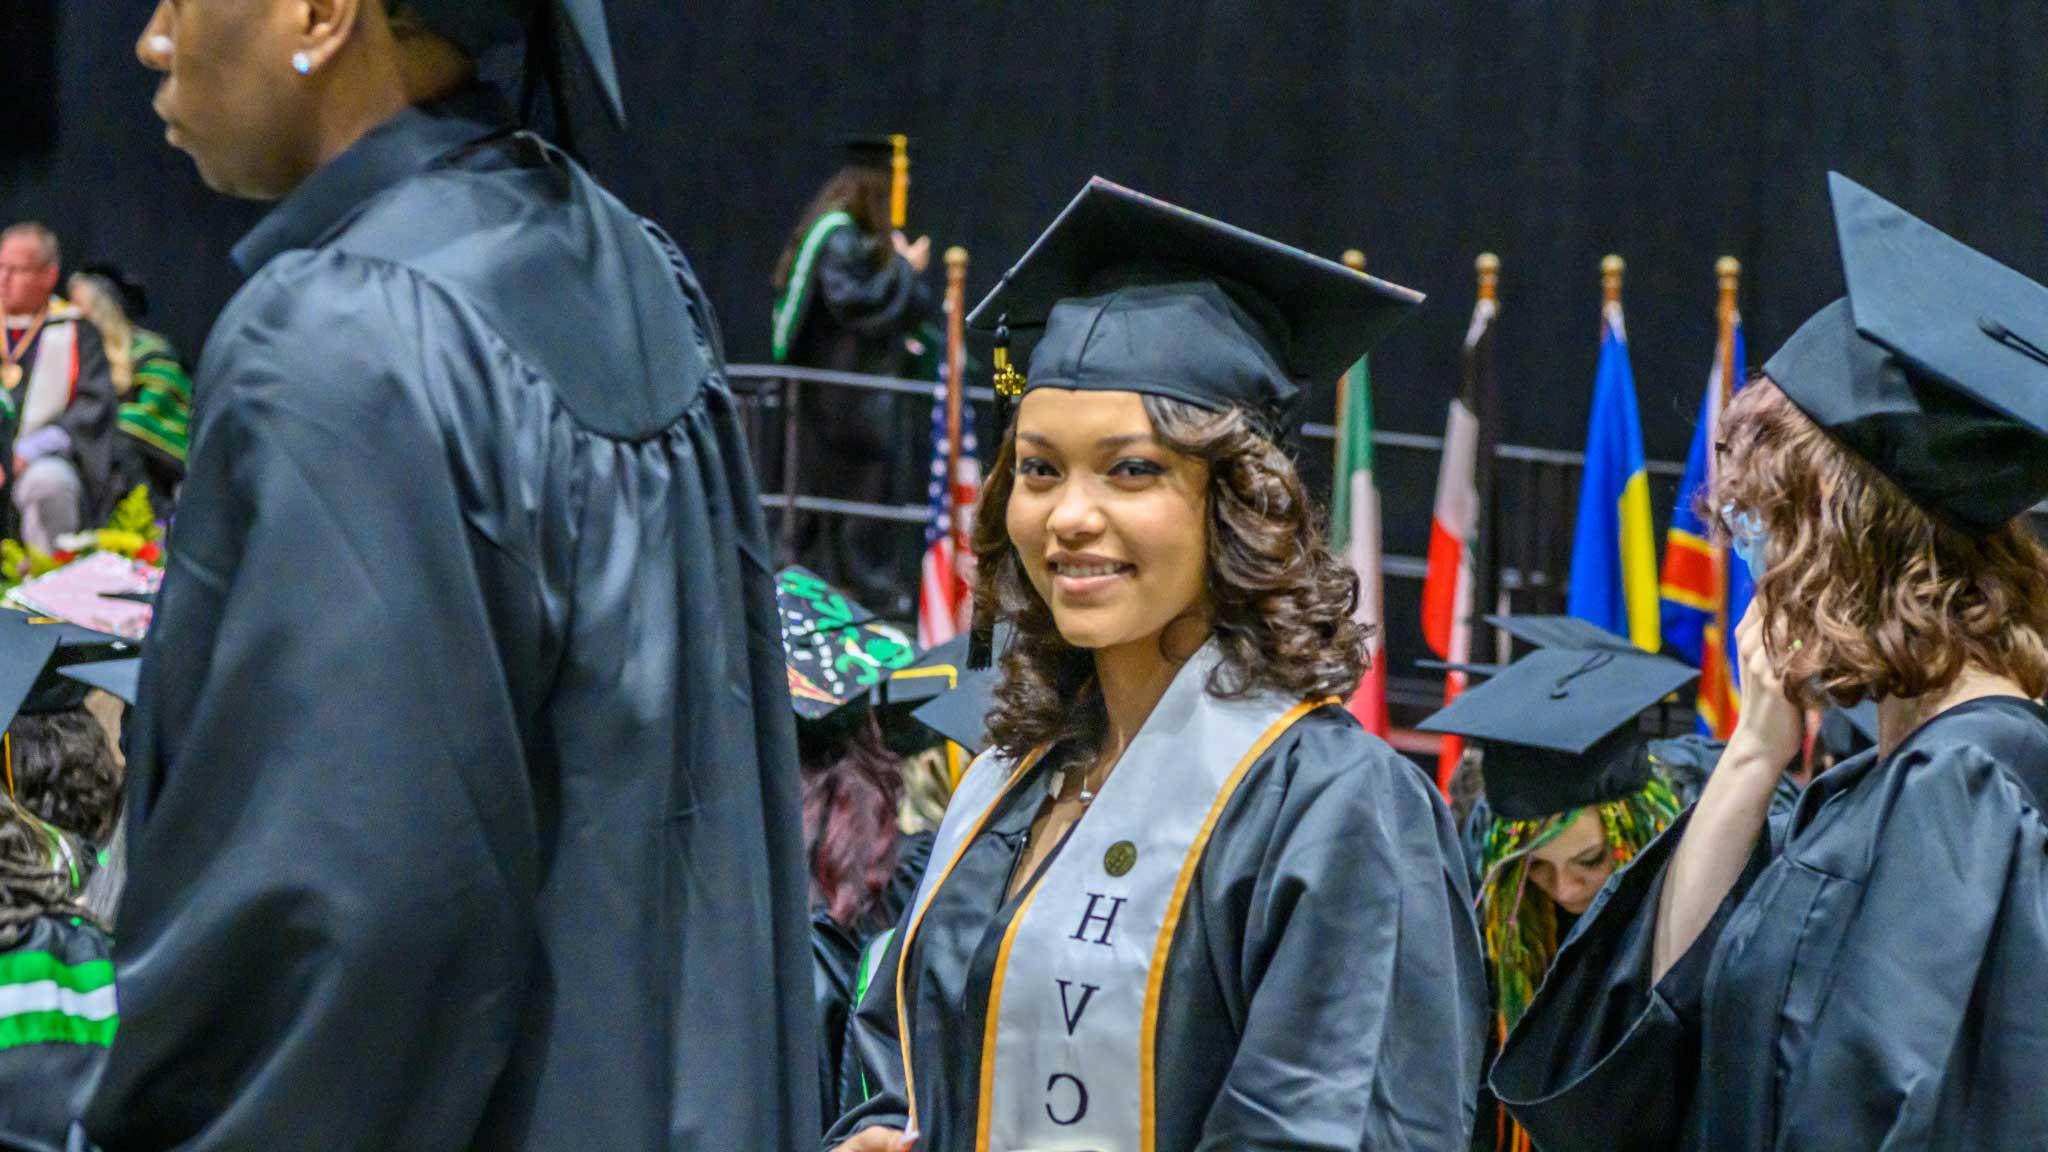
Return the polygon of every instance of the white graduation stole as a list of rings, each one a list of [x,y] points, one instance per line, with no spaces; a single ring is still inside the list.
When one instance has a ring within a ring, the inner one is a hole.
[[[1025,897],[1000,946],[982,1050],[976,1148],[982,1152],[1153,1152],[1157,1015],[1167,959],[1186,895],[1217,818],[1253,761],[1297,720],[1318,706],[1271,694],[1221,701],[1206,691],[1207,679],[1221,657],[1211,643],[1185,664],[1051,864]],[[985,754],[962,780],[935,842],[933,860],[947,862],[943,871],[928,872],[916,898],[908,936],[914,937],[933,894],[1004,795],[1026,775],[1034,757],[1019,765]],[[899,1027],[913,1116],[916,1097],[899,970]]]
[[[63,319],[54,309],[38,339],[34,362],[27,376],[25,388],[14,399],[21,414],[17,437],[32,433],[58,417],[70,403],[74,391],[77,363],[77,334],[74,321]]]

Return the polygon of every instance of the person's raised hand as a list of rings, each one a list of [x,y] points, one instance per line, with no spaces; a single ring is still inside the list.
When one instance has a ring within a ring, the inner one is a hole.
[[[1767,761],[1782,769],[1800,753],[1804,737],[1804,716],[1801,707],[1789,699],[1764,644],[1764,602],[1760,596],[1753,600],[1736,630],[1736,644],[1741,663],[1741,705],[1737,726],[1731,737],[1726,755]]]
[[[930,259],[931,244],[929,235],[921,236],[914,242],[908,240],[900,230],[891,234],[896,252],[911,265],[914,271],[921,275],[928,269]]]

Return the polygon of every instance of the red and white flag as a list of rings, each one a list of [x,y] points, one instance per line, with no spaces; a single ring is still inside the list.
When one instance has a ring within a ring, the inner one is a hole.
[[[1474,611],[1473,551],[1479,525],[1480,506],[1478,476],[1481,431],[1476,404],[1497,305],[1491,298],[1477,301],[1464,343],[1461,390],[1449,408],[1433,512],[1426,581],[1423,593],[1423,630],[1426,643],[1441,661],[1458,664],[1471,662],[1471,621]],[[1442,737],[1438,771],[1439,788],[1447,789],[1462,752],[1462,742],[1453,736]],[[1445,703],[1457,698],[1467,684],[1465,674],[1454,670],[1446,674]]]

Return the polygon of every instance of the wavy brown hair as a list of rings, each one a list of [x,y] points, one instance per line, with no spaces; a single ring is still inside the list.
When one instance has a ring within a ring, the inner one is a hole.
[[[1365,668],[1369,630],[1352,619],[1359,579],[1327,546],[1313,505],[1291,459],[1240,410],[1214,412],[1147,394],[1142,403],[1156,435],[1166,447],[1208,465],[1206,589],[1212,612],[1208,624],[1223,656],[1207,688],[1225,699],[1270,690],[1301,699],[1351,696]],[[1081,753],[1099,748],[1108,727],[1091,651],[1069,645],[1060,635],[1050,609],[1031,584],[1007,533],[1007,508],[1015,483],[1015,431],[1011,428],[999,448],[978,509],[972,543],[977,562],[976,611],[982,618],[1008,620],[1015,628],[987,726],[992,746],[1013,758],[1058,741]]]
[[[1733,397],[1723,417],[1721,459],[1713,489],[1702,500],[1701,514],[1722,541],[1728,536],[1717,510],[1728,503],[1761,517],[1771,542],[1764,571],[1756,574],[1758,594],[1768,608],[1764,631],[1767,651],[1794,698],[1811,707],[1882,697],[1915,698],[1950,686],[1969,664],[2014,679],[2031,698],[2048,694],[2048,553],[2018,518],[1984,536],[1971,536],[1918,507],[1874,467],[1832,439],[1766,377],[1759,377]]]
[[[804,240],[815,223],[832,211],[847,211],[862,236],[884,240],[892,231],[890,211],[892,173],[868,166],[848,164],[835,173],[818,191],[799,217],[787,240],[771,278],[771,285],[778,294],[786,290]],[[878,268],[896,253],[887,242],[873,246],[872,257]]]

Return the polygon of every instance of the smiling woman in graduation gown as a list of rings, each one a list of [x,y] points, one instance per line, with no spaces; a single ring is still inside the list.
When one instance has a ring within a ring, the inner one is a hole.
[[[792,1149],[818,1132],[794,750],[772,581],[755,494],[705,294],[674,248],[550,145],[510,128],[488,92],[468,88],[386,119],[296,186],[235,252],[252,277],[218,320],[199,374],[191,465],[130,728],[129,874],[116,953],[121,1004],[140,1022],[117,1039],[87,1123],[105,1149]],[[236,62],[231,47],[276,35],[241,6],[175,5],[160,11],[142,50],[190,104]],[[463,32],[518,33],[517,5],[412,3],[413,12]],[[377,48],[374,7],[358,10],[354,41],[319,41],[311,79]],[[179,132],[212,183],[245,156],[195,127]],[[291,85],[290,50],[253,61]]]
[[[977,312],[975,324],[1042,325],[1016,429],[1005,442],[976,532],[984,611],[1007,602],[1019,633],[1005,657],[991,739],[953,796],[925,880],[857,1012],[854,1041],[875,1095],[840,1121],[832,1139],[872,1149],[911,1129],[928,1149],[1458,1148],[1469,1134],[1482,1035],[1483,977],[1456,833],[1429,780],[1330,699],[1356,684],[1363,639],[1347,615],[1352,576],[1316,537],[1293,467],[1274,446],[1301,380],[1331,379],[1417,298],[1404,290],[1098,180],[1091,183]],[[1088,716],[1112,713],[1115,662],[1142,657],[1161,667],[1160,694],[1142,722],[1083,755]],[[1182,534],[1159,529],[1192,459],[1207,461],[1193,498],[1236,562],[1218,562],[1192,511]],[[1300,613],[1286,653],[1268,650],[1286,630],[1248,608],[1247,570],[1269,579],[1259,593]],[[1196,602],[1210,588],[1209,638],[1190,654],[1172,636],[1190,616],[1133,624]],[[1234,448],[1176,455],[1182,420],[1232,431]],[[1107,583],[1089,572],[1076,548],[1116,570]],[[1305,694],[1288,674],[1329,676]]]
[[[1543,1149],[2015,1149],[2048,1145],[2048,835],[2039,808],[2048,791],[2048,713],[2029,698],[2048,690],[2048,557],[2018,518],[2048,490],[2048,292],[1837,175],[1831,188],[1849,295],[1810,320],[1731,406],[1722,426],[1730,449],[1715,491],[1731,536],[1760,574],[1758,600],[1742,630],[1744,716],[1700,802],[1611,885],[1568,942],[1491,1075],[1495,1091]],[[1878,698],[1880,743],[1814,779],[1781,832],[1762,827],[1779,768],[1797,747],[1798,713],[1779,685],[1801,686],[1800,704]]]

